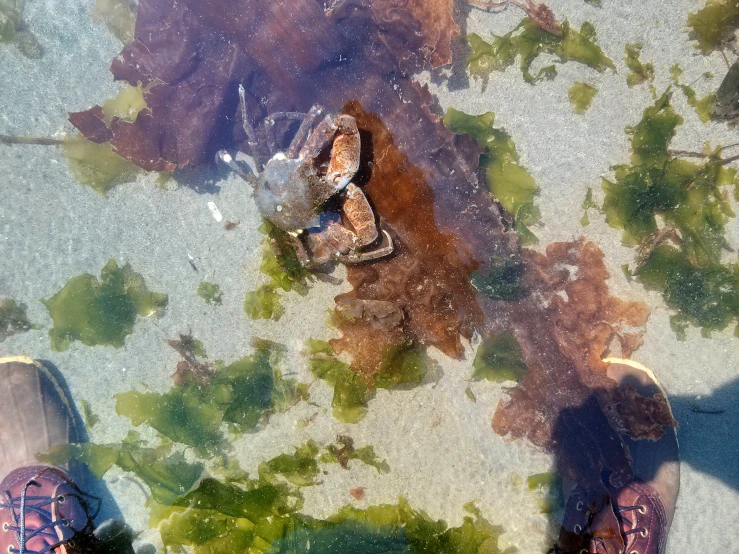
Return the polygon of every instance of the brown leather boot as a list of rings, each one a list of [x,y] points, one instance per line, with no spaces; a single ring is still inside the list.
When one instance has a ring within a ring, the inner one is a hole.
[[[558,554],[663,554],[668,530],[665,508],[659,494],[650,486],[638,480],[633,480],[597,502],[587,502],[584,489],[576,486],[568,500],[558,546],[553,550]]]
[[[79,441],[69,401],[51,373],[40,364],[26,357],[0,358],[0,507],[0,552],[31,554],[51,553],[68,554],[99,552],[96,538],[93,534],[93,520],[99,506],[98,500],[82,492],[74,482],[67,468],[44,465],[37,462],[35,455],[57,445]]]
[[[664,554],[665,544],[674,513],[679,487],[679,458],[677,438],[674,428],[669,428],[658,441],[623,438],[632,458],[632,468],[636,478],[615,490],[604,481],[601,491],[588,491],[578,485],[572,489],[567,502],[558,544],[551,552],[573,554]],[[650,370],[630,360],[607,359],[609,376],[619,384],[627,383],[648,398],[658,392],[666,395]]]

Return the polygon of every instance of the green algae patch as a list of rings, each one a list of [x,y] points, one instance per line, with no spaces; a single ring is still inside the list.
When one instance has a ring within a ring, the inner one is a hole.
[[[22,19],[22,11],[25,3],[24,0],[0,0],[0,43],[10,43],[17,47],[21,54],[30,59],[38,59],[42,57],[43,53],[43,49],[37,39],[27,28]]]
[[[87,346],[107,345],[119,348],[123,346],[125,337],[132,332],[138,316],[150,316],[161,312],[167,304],[167,295],[149,291],[142,276],[134,271],[128,263],[120,268],[112,258],[102,270],[100,279],[90,274],[84,274],[71,278],[60,291],[50,298],[41,301],[46,307],[53,321],[53,327],[49,332],[52,350],[64,351],[71,342],[76,340]]]
[[[528,294],[521,281],[525,267],[518,258],[505,259],[494,256],[482,271],[473,271],[470,280],[474,288],[484,295],[494,300],[504,300],[509,301],[521,299]]]
[[[389,464],[384,460],[379,459],[374,450],[374,446],[368,445],[358,448],[354,447],[354,442],[351,437],[344,435],[339,435],[336,440],[337,444],[327,446],[324,453],[319,458],[320,463],[327,464],[340,464],[343,468],[348,469],[349,461],[356,460],[373,467],[381,474],[387,473],[391,470]]]
[[[708,122],[714,114],[714,105],[717,97],[717,93],[712,93],[700,98],[691,86],[680,83],[680,77],[683,71],[679,64],[674,64],[670,69],[671,81],[682,91],[686,98],[688,105],[694,108],[701,121],[704,123]],[[703,75],[706,76],[711,74],[709,73]]]
[[[243,507],[229,512],[191,508],[183,512],[174,512],[161,525],[163,541],[167,547],[191,546],[196,554],[225,554],[235,552],[249,552],[253,554],[306,554],[317,551],[322,554],[367,553],[481,554],[514,554],[517,550],[510,548],[504,551],[498,547],[498,540],[504,529],[491,523],[473,506],[466,506],[470,513],[459,527],[449,527],[442,521],[435,521],[422,511],[413,509],[403,498],[399,498],[398,503],[373,506],[363,510],[347,506],[325,520],[311,518],[294,513],[280,514],[279,509],[270,506],[275,513],[269,517],[247,517]]]
[[[299,486],[310,486],[316,484],[316,479],[318,475],[318,466],[317,457],[320,449],[312,439],[305,444],[296,448],[294,454],[283,454],[259,465],[258,471],[260,480],[273,484],[279,483],[279,475],[292,485]]]
[[[492,337],[483,342],[478,348],[473,365],[472,379],[486,379],[493,382],[514,381],[519,382],[527,372],[527,367],[523,360],[523,355],[520,345],[513,335],[509,333],[504,333]]]
[[[334,388],[334,393],[332,403],[333,417],[345,423],[355,423],[363,419],[367,411],[367,403],[373,395],[368,383],[363,377],[351,370],[348,364],[336,358],[332,348],[328,342],[309,339],[306,342],[306,349],[309,355],[309,366],[314,377],[321,379]]]
[[[39,461],[60,465],[74,459],[86,463],[97,477],[102,477],[112,466],[118,466],[152,492],[146,506],[150,509],[150,527],[159,529],[165,548],[174,552],[189,546],[195,554],[230,554],[234,552],[248,552],[252,554],[314,552],[343,554],[347,552],[397,552],[437,554],[515,554],[515,549],[500,550],[497,543],[504,529],[490,523],[472,503],[465,505],[466,516],[460,526],[450,528],[442,521],[435,521],[422,511],[413,509],[401,496],[396,504],[383,504],[359,510],[348,505],[326,519],[315,519],[298,513],[304,503],[299,487],[315,485],[319,469],[315,461],[319,448],[311,441],[296,448],[294,454],[277,456],[260,464],[258,479],[251,478],[232,463],[228,464],[229,481],[213,478],[206,473],[202,464],[186,462],[181,452],[171,453],[171,443],[155,448],[146,448],[135,438],[118,445],[75,444],[58,446],[39,456]],[[359,459],[361,448],[354,452]]]
[[[136,444],[104,445],[82,443],[56,446],[45,453],[37,455],[38,461],[59,465],[75,460],[85,463],[96,477],[100,478],[111,468],[115,466],[138,477],[149,488],[153,500],[162,504],[171,505],[190,490],[203,473],[203,465],[199,463],[188,463],[181,453],[166,454],[160,449],[146,448]]]
[[[94,9],[92,15],[93,21],[104,23],[110,32],[124,44],[132,42],[134,38],[134,34],[136,17],[137,3],[132,0],[96,0]]]
[[[588,187],[585,198],[581,206],[583,210],[583,215],[579,223],[583,226],[587,226],[590,224],[589,217],[588,213],[590,209],[595,209],[600,212],[601,208],[593,199],[593,193],[592,188]]]
[[[688,324],[700,326],[705,336],[714,330],[722,330],[732,324],[739,324],[739,263],[724,265],[714,262],[709,262],[701,266],[694,265],[684,252],[670,245],[663,244],[655,248],[644,264],[637,269],[634,273],[647,287],[662,291],[667,305],[679,312],[671,317],[671,325],[680,338],[685,338],[685,329]]]
[[[562,36],[558,37],[542,29],[535,20],[525,17],[512,31],[502,36],[496,36],[490,44],[476,34],[467,35],[466,40],[471,48],[467,58],[467,65],[471,76],[487,79],[493,71],[502,71],[514,63],[520,57],[520,67],[525,81],[533,84],[540,80],[553,78],[556,74],[556,66],[548,66],[542,69],[535,75],[531,73],[530,68],[535,59],[542,54],[552,54],[558,57],[560,63],[572,61],[587,65],[599,71],[610,68],[615,70],[615,66],[596,43],[596,30],[589,21],[582,24],[580,31],[571,28],[566,20],[562,25]]]
[[[135,181],[139,175],[143,174],[143,170],[116,154],[108,143],[98,144],[88,140],[80,135],[72,135],[65,138],[61,146],[62,153],[67,159],[70,168],[79,183],[88,186],[102,196],[119,184]]]
[[[65,138],[61,145],[62,153],[67,159],[70,168],[78,182],[90,187],[103,197],[117,185],[135,181],[139,175],[143,175],[144,171],[130,161],[116,154],[110,144],[93,142],[80,135],[75,134]],[[115,97],[104,102],[102,108],[102,120],[107,127],[115,117],[130,122],[135,120],[139,112],[146,107],[144,96],[146,89],[140,85],[135,87],[129,85],[120,90]]]
[[[10,298],[0,299],[0,342],[13,335],[37,328],[27,317],[27,306],[22,303],[18,303],[14,300]]]
[[[558,473],[549,472],[532,475],[527,478],[527,485],[529,490],[535,497],[541,513],[546,514],[552,514],[564,505],[564,501],[561,488],[562,480]]]
[[[668,95],[663,95],[654,106],[646,109],[642,121],[631,130],[633,151],[631,165],[618,165],[614,167],[615,181],[603,180],[603,189],[606,195],[603,207],[608,224],[624,231],[623,242],[629,245],[644,244],[658,229],[657,215],[667,226],[678,230],[686,254],[697,265],[719,261],[721,252],[726,243],[723,235],[725,223],[734,215],[729,204],[723,197],[722,188],[736,183],[736,170],[723,166],[720,148],[705,152],[706,162],[696,163],[671,155],[667,147],[682,119],[671,109]]]
[[[709,54],[717,50],[721,50],[732,39],[734,30],[739,26],[739,0],[707,0],[706,4],[698,12],[688,14],[687,25],[690,29],[690,37],[696,41],[695,47],[705,54]]]
[[[597,87],[581,82],[575,82],[568,91],[568,97],[570,102],[574,109],[575,113],[582,114],[586,112],[590,107],[594,98],[598,91]]]
[[[338,359],[328,342],[308,339],[305,344],[309,359],[309,366],[314,376],[325,381],[334,388],[332,407],[334,418],[345,423],[355,423],[363,419],[367,412],[368,402],[374,395],[374,388],[391,388],[402,385],[413,386],[420,384],[430,367],[430,361],[421,346],[411,342],[388,346],[383,352],[378,371],[370,377],[366,377],[352,370],[348,364]]]
[[[631,159],[632,164],[659,164],[668,158],[667,147],[674,137],[677,127],[683,123],[683,118],[675,112],[670,103],[670,93],[669,88],[655,103],[644,110],[642,119],[635,126],[626,128],[627,134],[631,135],[632,154]]]
[[[654,67],[653,63],[642,63],[640,60],[640,55],[643,45],[636,43],[626,43],[625,50],[626,55],[625,62],[629,70],[626,80],[629,87],[632,88],[637,85],[645,82],[652,83],[654,79]]]
[[[233,433],[243,433],[255,428],[261,420],[278,411],[284,411],[298,402],[307,398],[307,386],[283,377],[273,365],[275,351],[263,344],[251,355],[207,373],[202,371],[196,376],[194,368],[181,371],[178,365],[178,383],[165,393],[148,393],[133,391],[116,395],[116,410],[118,414],[129,418],[134,426],[146,424],[171,440],[197,449],[202,455],[212,456],[225,448],[224,425]]]
[[[92,430],[95,426],[101,420],[92,410],[91,406],[89,402],[83,399],[84,400],[80,400],[81,413],[84,425],[87,430]]]
[[[472,503],[464,506],[469,515],[464,518],[462,525],[450,528],[442,521],[435,521],[422,511],[413,509],[401,496],[395,506],[389,504],[373,506],[363,510],[348,506],[328,518],[328,522],[337,526],[331,528],[333,536],[325,537],[323,544],[329,545],[333,542],[345,541],[350,539],[358,525],[366,530],[397,541],[397,545],[393,549],[379,550],[379,552],[398,552],[438,554],[475,554],[483,552],[487,554],[512,554],[516,552],[516,548],[510,548],[503,551],[498,546],[498,540],[503,531],[502,527],[493,525],[485,519],[480,511]],[[346,552],[350,550],[335,550],[330,548],[319,552]],[[292,550],[282,549],[278,552],[292,552]],[[357,552],[366,552],[370,550],[351,550]],[[310,549],[314,548],[313,541]]]
[[[197,293],[207,304],[216,305],[222,305],[222,291],[219,285],[205,281],[203,281],[198,285]]]
[[[503,206],[513,219],[516,231],[524,244],[536,242],[536,238],[529,228],[539,222],[539,213],[534,204],[534,197],[539,189],[532,175],[520,163],[520,159],[514,142],[505,130],[494,128],[495,113],[489,112],[476,116],[470,115],[450,107],[443,118],[445,125],[455,134],[468,134],[473,137],[483,152],[480,157],[480,165],[484,168],[488,188],[497,201]]]
[[[141,85],[133,86],[128,85],[121,89],[118,94],[114,98],[106,100],[102,106],[103,116],[102,120],[106,125],[110,125],[114,117],[130,122],[135,121],[139,112],[147,107],[144,97],[144,93],[149,89]]]
[[[672,319],[674,330],[683,338],[687,324],[701,326],[705,335],[713,330],[724,329],[735,320],[737,311],[736,264],[722,265],[722,252],[726,250],[725,225],[734,214],[725,195],[727,187],[738,187],[737,170],[726,167],[720,147],[712,148],[706,146],[702,153],[672,152],[668,147],[682,118],[670,107],[668,92],[653,105],[645,110],[642,120],[634,127],[626,130],[633,135],[631,163],[614,166],[614,180],[603,179],[602,186],[605,193],[603,208],[608,225],[623,231],[623,243],[640,248],[636,268],[629,272],[648,287],[660,290],[667,304],[678,312]],[[685,159],[683,155],[700,161]]]
[[[301,294],[307,294],[308,284],[314,277],[300,262],[289,235],[266,220],[259,230],[267,236],[263,245],[263,254],[260,266],[260,272],[269,278],[269,282],[246,294],[244,305],[244,310],[248,318],[255,320],[260,319],[279,320],[285,311],[278,290],[289,292],[294,290]]]

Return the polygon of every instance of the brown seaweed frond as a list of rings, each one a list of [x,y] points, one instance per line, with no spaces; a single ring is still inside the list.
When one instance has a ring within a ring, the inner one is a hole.
[[[198,360],[198,355],[203,355],[202,350],[202,345],[194,338],[189,330],[187,334],[179,333],[178,339],[168,339],[167,344],[171,347],[183,358],[177,365],[176,370],[172,377],[175,384],[180,385],[193,380],[200,385],[207,384],[213,375],[214,369],[212,364]]]
[[[558,37],[562,37],[562,28],[560,22],[556,20],[552,11],[549,7],[544,4],[538,4],[532,0],[465,0],[470,5],[481,9],[488,10],[504,9],[509,5],[513,5],[523,9],[530,18],[537,22],[540,28]]]

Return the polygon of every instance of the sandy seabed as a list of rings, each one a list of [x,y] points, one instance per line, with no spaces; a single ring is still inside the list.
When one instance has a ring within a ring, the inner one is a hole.
[[[190,177],[203,180],[207,194],[185,187],[163,191],[150,175],[116,188],[105,199],[76,182],[58,149],[36,146],[0,147],[0,294],[27,304],[29,318],[42,327],[0,342],[1,355],[21,354],[52,362],[63,374],[76,401],[87,400],[101,421],[91,432],[92,442],[119,442],[131,428],[128,420],[115,415],[113,394],[130,390],[167,391],[178,355],[163,342],[188,329],[205,344],[211,359],[235,360],[250,352],[249,339],[257,335],[289,346],[283,367],[288,375],[306,382],[313,381],[301,351],[304,338],[328,338],[325,311],[348,285],[315,284],[307,296],[287,295],[285,315],[277,322],[252,322],[241,309],[245,293],[261,284],[259,218],[248,187],[235,176],[224,178],[208,189],[206,172]],[[613,295],[646,301],[651,310],[644,344],[632,357],[655,371],[673,403],[683,463],[681,489],[667,553],[739,552],[736,516],[739,511],[739,343],[729,330],[706,339],[692,327],[685,342],[678,341],[669,326],[670,313],[659,295],[627,280],[619,267],[633,261],[634,250],[620,244],[620,233],[606,226],[601,216],[591,212],[591,226],[580,226],[581,205],[588,186],[599,196],[601,175],[608,175],[610,165],[628,160],[629,146],[623,127],[636,123],[653,100],[646,86],[626,87],[625,43],[643,43],[642,61],[654,61],[658,92],[669,86],[669,66],[680,62],[686,84],[709,70],[717,77],[695,84],[699,97],[716,88],[726,69],[719,54],[704,58],[691,46],[684,25],[688,12],[701,8],[701,1],[604,2],[600,9],[579,0],[551,0],[550,7],[577,28],[586,19],[598,29],[598,43],[618,68],[602,74],[574,62],[558,66],[558,77],[532,86],[525,83],[516,64],[491,78],[487,86],[466,77],[462,60],[436,73],[419,75],[443,105],[475,114],[494,110],[497,125],[512,134],[522,161],[542,189],[536,201],[542,212],[542,225],[535,229],[541,245],[586,235],[604,250]],[[321,381],[311,386],[311,400],[327,409],[302,403],[285,413],[273,416],[262,429],[235,442],[233,453],[246,471],[255,472],[258,463],[312,439],[323,444],[333,442],[337,433],[350,434],[358,445],[371,444],[392,469],[386,476],[361,463],[347,471],[330,465],[319,486],[305,488],[305,513],[322,518],[351,501],[359,507],[407,498],[412,505],[455,526],[461,522],[464,502],[474,501],[488,519],[506,528],[500,546],[516,545],[522,553],[544,552],[560,515],[540,515],[536,500],[515,478],[552,470],[552,458],[524,441],[508,442],[493,433],[489,421],[506,387],[486,382],[468,383],[475,348],[468,346],[465,360],[456,361],[431,351],[444,373],[412,390],[378,391],[366,418],[356,425],[343,425],[330,417],[331,390]],[[102,102],[118,91],[107,67],[122,45],[102,26],[91,23],[92,4],[64,0],[28,0],[24,20],[46,50],[41,60],[28,60],[12,47],[0,46],[0,134],[57,137],[73,131],[66,114]],[[140,321],[122,348],[86,347],[75,341],[65,352],[52,352],[47,334],[52,322],[39,299],[51,297],[72,277],[85,272],[97,275],[109,258],[130,263],[152,290],[167,293],[170,300],[163,318]],[[723,145],[737,142],[737,133],[721,123],[702,124],[678,93],[673,102],[685,120],[672,144],[675,149],[699,150],[706,140]],[[113,469],[105,478],[126,520],[137,530],[147,530],[144,493]],[[485,38],[511,30],[523,15],[514,8],[492,15],[459,5],[458,14],[464,33],[475,32]],[[600,89],[585,115],[574,115],[566,91],[577,79]],[[217,282],[223,290],[223,306],[208,306],[195,293],[201,280]],[[690,407],[698,395],[726,411],[719,415],[697,414]],[[226,219],[241,221],[237,229],[226,233],[207,208],[214,201]],[[353,502],[347,490],[366,486],[365,500]],[[739,248],[739,230],[733,219],[726,235]],[[318,413],[314,423],[302,429],[295,423]],[[477,399],[473,404],[464,392],[469,385]],[[188,253],[194,257],[199,273],[188,264]],[[157,542],[150,531],[143,536]]]

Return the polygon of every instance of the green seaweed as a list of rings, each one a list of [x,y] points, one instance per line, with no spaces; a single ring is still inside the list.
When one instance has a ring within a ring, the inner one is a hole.
[[[264,319],[268,319],[279,320],[284,313],[284,308],[281,303],[280,296],[272,284],[265,284],[253,291],[247,292],[243,306],[246,314],[251,320]]]
[[[222,291],[219,285],[205,281],[203,281],[198,285],[197,294],[207,303],[213,305],[222,305]]]
[[[12,335],[37,328],[28,318],[26,314],[27,306],[22,303],[18,303],[14,300],[10,298],[4,298],[0,300],[0,343]]]
[[[513,64],[516,58],[520,56],[520,67],[525,81],[533,84],[540,80],[553,78],[556,74],[556,67],[548,66],[539,71],[537,75],[533,75],[530,70],[533,61],[541,54],[552,54],[558,57],[560,63],[575,61],[589,66],[599,71],[603,71],[608,68],[615,69],[614,64],[595,43],[596,33],[592,24],[588,22],[583,23],[579,32],[571,28],[566,20],[562,25],[562,36],[558,37],[542,29],[535,20],[525,17],[512,31],[502,36],[496,36],[492,43],[485,42],[478,34],[467,35],[466,40],[471,48],[467,58],[467,65],[472,76],[486,78],[494,71],[501,71]]]
[[[89,187],[102,196],[119,184],[135,181],[144,171],[131,162],[117,155],[108,143],[98,144],[88,140],[80,135],[72,135],[65,138],[61,146],[63,155],[67,158],[69,166],[78,182]]]
[[[309,366],[313,375],[317,378],[324,380],[335,389],[332,404],[334,418],[345,423],[355,423],[363,418],[367,411],[367,403],[372,395],[369,385],[360,375],[350,369],[349,365],[335,358],[333,350],[328,342],[309,339],[305,342],[309,357]]]
[[[380,460],[375,453],[373,446],[369,445],[358,448],[355,448],[353,438],[341,434],[337,438],[337,445],[328,445],[325,452],[320,456],[319,461],[324,464],[330,464],[337,463],[347,469],[349,460],[357,460],[367,465],[374,467],[381,474],[387,473],[391,470],[389,464],[384,460]]]
[[[564,505],[562,493],[562,480],[558,473],[552,472],[547,472],[529,476],[527,479],[528,490],[534,494],[541,513],[546,514],[551,514]]]
[[[627,134],[631,135],[631,142],[632,150],[631,163],[635,165],[640,164],[660,164],[668,159],[667,147],[673,138],[677,127],[683,123],[683,118],[675,112],[670,103],[671,95],[669,89],[652,105],[646,108],[643,113],[643,117],[637,125],[626,128]]]
[[[318,473],[318,466],[317,457],[319,449],[315,442],[311,440],[305,444],[296,448],[294,454],[283,454],[260,464],[258,469],[260,480],[273,484],[279,483],[277,476],[282,476],[288,482],[296,486],[310,486],[315,484]]]
[[[624,231],[623,240],[626,245],[642,244],[658,230],[657,215],[669,226],[679,231],[686,253],[693,262],[700,265],[710,262],[719,262],[721,251],[725,244],[724,225],[733,214],[730,206],[723,196],[721,188],[736,183],[736,170],[723,166],[720,147],[708,153],[704,163],[696,163],[671,155],[667,147],[682,119],[671,109],[668,95],[663,95],[655,105],[646,109],[642,121],[631,130],[633,148],[632,165],[615,165],[615,181],[603,180],[603,189],[606,195],[603,207],[608,224]]]
[[[255,502],[243,498],[248,492],[237,495],[235,490],[229,493],[237,498],[228,503],[234,508],[228,511],[204,493],[200,495],[202,505],[214,506],[214,509],[192,508],[182,511],[169,510],[168,518],[160,523],[164,545],[171,547],[186,545],[193,547],[195,554],[224,554],[234,552],[296,554],[314,552],[325,554],[363,553],[488,554],[512,554],[517,551],[512,548],[503,551],[498,548],[498,540],[503,531],[501,527],[490,524],[476,508],[468,507],[472,515],[465,517],[461,526],[450,528],[442,521],[435,521],[423,512],[412,509],[403,498],[399,498],[397,505],[380,505],[361,510],[347,506],[325,520],[315,519],[293,513],[284,513],[285,507],[278,504],[279,492],[275,499],[262,491],[262,513],[273,512],[270,516],[253,515],[245,509]]]
[[[351,369],[349,365],[335,357],[333,350],[328,342],[309,339],[305,343],[309,358],[309,364],[312,374],[325,381],[335,389],[332,402],[333,415],[337,420],[347,423],[356,423],[366,416],[368,402],[374,395],[374,388],[390,388],[400,385],[419,385],[429,368],[430,363],[423,349],[418,344],[410,343],[389,346],[383,353],[379,370],[370,378],[366,378]]]
[[[575,82],[568,91],[568,98],[574,109],[575,113],[582,114],[588,110],[594,98],[598,91],[597,87],[581,82]]]
[[[241,433],[251,430],[264,418],[275,412],[284,411],[299,401],[307,398],[307,386],[290,379],[284,379],[279,371],[273,367],[274,350],[265,344],[256,348],[255,353],[214,371],[206,383],[185,379],[165,393],[148,393],[132,391],[116,395],[116,410],[118,414],[129,418],[134,426],[146,424],[173,441],[196,448],[204,455],[210,456],[223,450],[225,443],[221,425],[226,424],[232,432]]]
[[[22,19],[22,15],[24,0],[0,0],[0,43],[11,43],[15,45],[21,54],[30,59],[39,59],[43,54],[43,49],[37,39],[26,27]]]
[[[91,430],[101,419],[93,412],[89,402],[83,399],[80,402],[80,406],[81,408],[83,421],[86,429]]]
[[[268,277],[270,281],[254,290],[247,293],[244,303],[244,311],[250,319],[269,319],[278,320],[284,313],[280,295],[277,291],[281,289],[285,292],[295,290],[300,294],[306,294],[308,287],[308,283],[314,276],[300,263],[292,241],[288,234],[266,220],[259,230],[267,236],[263,245],[262,261],[260,265],[260,272]]]
[[[593,199],[593,193],[592,188],[588,187],[585,198],[581,206],[584,212],[580,222],[581,226],[588,226],[590,223],[588,213],[589,209],[595,209],[601,211],[600,207]]]
[[[76,134],[65,137],[61,146],[63,155],[67,158],[69,166],[78,182],[88,186],[102,196],[119,184],[134,181],[145,172],[133,163],[115,153],[111,145],[107,142],[99,144],[88,140],[82,136]],[[146,107],[144,96],[146,89],[140,85],[136,87],[128,85],[120,90],[116,96],[102,103],[103,120],[108,126],[114,117],[133,122],[140,111]]]
[[[96,0],[94,9],[92,15],[93,20],[105,23],[109,31],[124,44],[132,42],[134,38],[137,4],[134,0]]]
[[[489,338],[479,346],[473,364],[472,379],[479,379],[484,378],[490,381],[497,382],[509,380],[519,382],[527,372],[527,367],[523,360],[523,355],[520,345],[514,336],[509,333],[503,333]]]
[[[734,322],[739,325],[739,263],[722,265],[713,261],[701,266],[693,264],[685,252],[669,245],[663,244],[655,248],[645,263],[637,269],[634,273],[645,286],[662,291],[667,305],[679,312],[670,319],[673,328],[684,340],[686,324],[701,326],[704,336],[710,335],[710,331],[724,329]]]
[[[474,393],[470,387],[467,387],[464,392],[471,402],[476,403],[477,399]]]
[[[641,248],[636,270],[630,273],[647,286],[661,290],[666,303],[679,312],[673,318],[673,327],[681,337],[685,335],[686,324],[702,326],[704,334],[727,327],[736,317],[737,295],[735,266],[721,264],[722,252],[726,249],[725,224],[734,214],[724,194],[724,188],[739,184],[736,169],[726,167],[719,147],[696,154],[670,151],[668,147],[682,118],[671,108],[668,91],[645,111],[642,120],[634,127],[626,130],[632,135],[632,163],[614,166],[615,180],[602,180],[605,197],[603,208],[608,224],[623,231],[623,243]],[[703,159],[698,163],[682,158],[682,154]],[[677,247],[666,244],[667,239],[677,243]]]
[[[707,0],[706,4],[698,12],[688,14],[687,25],[690,29],[690,36],[697,41],[695,46],[704,54],[709,54],[717,50],[721,50],[733,37],[733,32],[739,24],[739,0]]]
[[[486,180],[488,188],[497,201],[503,206],[513,219],[515,228],[523,244],[536,242],[536,238],[528,228],[539,221],[539,213],[533,202],[538,188],[531,174],[521,165],[515,144],[505,130],[494,128],[495,113],[489,112],[475,116],[469,115],[453,108],[448,108],[443,120],[445,125],[453,132],[459,134],[468,134],[473,137],[483,152],[480,157],[480,164],[485,170]]]
[[[443,521],[434,521],[422,511],[413,509],[401,496],[396,504],[383,504],[360,510],[347,506],[326,519],[315,519],[297,513],[304,503],[299,487],[315,485],[318,472],[316,457],[319,448],[311,441],[296,448],[293,455],[280,455],[260,464],[258,479],[252,479],[231,461],[226,464],[227,482],[205,474],[203,464],[186,462],[181,452],[170,453],[171,443],[148,449],[134,436],[118,445],[75,444],[58,446],[38,457],[39,461],[60,465],[74,459],[87,464],[96,476],[101,477],[114,465],[141,481],[152,493],[147,505],[150,511],[149,526],[159,529],[165,549],[175,551],[189,546],[195,554],[229,554],[233,552],[247,552],[254,554],[312,552],[343,554],[349,552],[398,552],[434,554],[515,554],[515,549],[500,550],[497,543],[503,528],[491,524],[471,502],[463,507],[468,514],[460,526],[449,528]],[[376,465],[379,471],[387,470],[383,461],[378,463],[370,447],[341,453]]]
[[[654,65],[650,62],[645,64],[640,61],[640,54],[643,47],[640,43],[627,43],[625,47],[626,55],[625,62],[629,70],[626,80],[629,87],[632,88],[637,85],[646,82],[652,83],[654,79]]]
[[[678,64],[674,64],[670,69],[671,79],[674,84],[685,94],[688,105],[694,108],[701,121],[704,123],[708,122],[713,116],[714,104],[716,97],[716,93],[712,93],[707,95],[702,98],[698,98],[697,94],[691,86],[680,83],[680,76],[683,71]]]
[[[472,272],[470,282],[482,294],[494,300],[519,300],[529,293],[523,286],[521,280],[525,267],[521,261],[512,257],[508,259],[493,257],[490,262],[482,272],[476,271]]]
[[[62,465],[73,459],[85,463],[96,477],[100,478],[114,465],[127,472],[132,473],[142,480],[151,492],[153,500],[161,504],[172,505],[183,495],[187,493],[203,474],[203,464],[186,462],[181,452],[167,455],[160,449],[145,448],[129,442],[118,445],[99,445],[88,443],[59,445],[42,454],[36,455],[40,462]]]
[[[112,258],[102,270],[100,279],[90,274],[84,274],[71,278],[62,289],[50,298],[41,301],[46,307],[53,321],[53,327],[49,332],[52,350],[65,350],[72,341],[78,340],[87,346],[108,345],[118,348],[123,346],[125,337],[131,333],[138,316],[148,316],[161,312],[167,303],[166,294],[150,292],[146,286],[142,276],[134,271],[128,263],[120,268]]]

